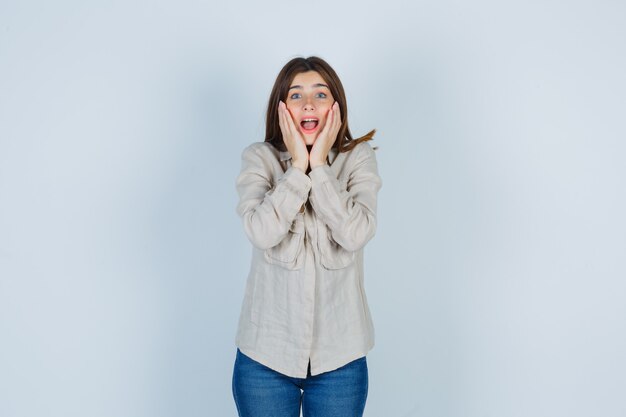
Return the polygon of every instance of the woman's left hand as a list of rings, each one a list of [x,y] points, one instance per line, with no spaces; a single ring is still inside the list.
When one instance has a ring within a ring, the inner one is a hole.
[[[341,126],[341,118],[339,106],[336,101],[328,112],[326,123],[324,127],[315,141],[309,155],[309,161],[311,169],[326,164],[328,154],[337,138],[337,135]]]

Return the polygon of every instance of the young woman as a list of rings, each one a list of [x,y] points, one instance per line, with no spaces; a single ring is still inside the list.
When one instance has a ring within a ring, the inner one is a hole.
[[[244,229],[253,246],[252,260],[236,338],[237,351],[232,382],[233,395],[240,417],[299,417],[301,407],[305,417],[347,417],[362,416],[368,391],[368,373],[365,355],[374,345],[374,332],[363,284],[363,247],[375,234],[377,194],[381,186],[374,151],[368,142],[376,131],[354,140],[348,127],[346,100],[343,87],[335,71],[318,56],[290,60],[279,73],[270,96],[267,113],[265,142],[254,143],[243,151],[241,172],[237,180],[237,190],[240,198],[237,211],[243,220]]]

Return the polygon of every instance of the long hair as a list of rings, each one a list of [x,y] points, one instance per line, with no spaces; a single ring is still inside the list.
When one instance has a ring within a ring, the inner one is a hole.
[[[270,143],[276,148],[282,151],[287,151],[279,124],[278,109],[279,101],[286,101],[290,86],[297,74],[312,71],[318,72],[327,84],[333,97],[339,106],[341,117],[341,126],[333,146],[340,152],[346,152],[354,148],[358,143],[372,139],[376,131],[372,130],[362,137],[353,139],[348,124],[348,112],[346,98],[343,86],[337,74],[328,63],[319,57],[312,56],[307,58],[300,57],[292,59],[282,68],[277,77],[271,92],[267,108],[265,141]]]

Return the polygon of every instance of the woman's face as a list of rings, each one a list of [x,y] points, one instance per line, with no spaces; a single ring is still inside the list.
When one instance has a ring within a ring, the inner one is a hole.
[[[327,84],[317,71],[313,71],[296,74],[290,86],[285,103],[296,125],[301,133],[307,145],[312,145],[323,128],[325,124],[328,112],[334,103],[334,99]]]

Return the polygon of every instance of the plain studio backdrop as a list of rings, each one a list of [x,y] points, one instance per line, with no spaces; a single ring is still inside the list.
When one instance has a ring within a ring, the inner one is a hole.
[[[337,70],[346,87],[352,133],[359,136],[374,128],[382,187],[377,235],[366,247],[365,281],[378,342],[369,355],[370,385],[366,417],[626,417],[626,166],[626,52],[626,4],[619,1],[453,1],[250,2],[166,1],[58,2],[5,0],[0,5],[0,417],[157,417],[236,416],[231,387],[235,332],[252,250],[237,216],[235,182],[244,146],[263,139],[266,102],[278,71],[293,56],[321,55]]]

